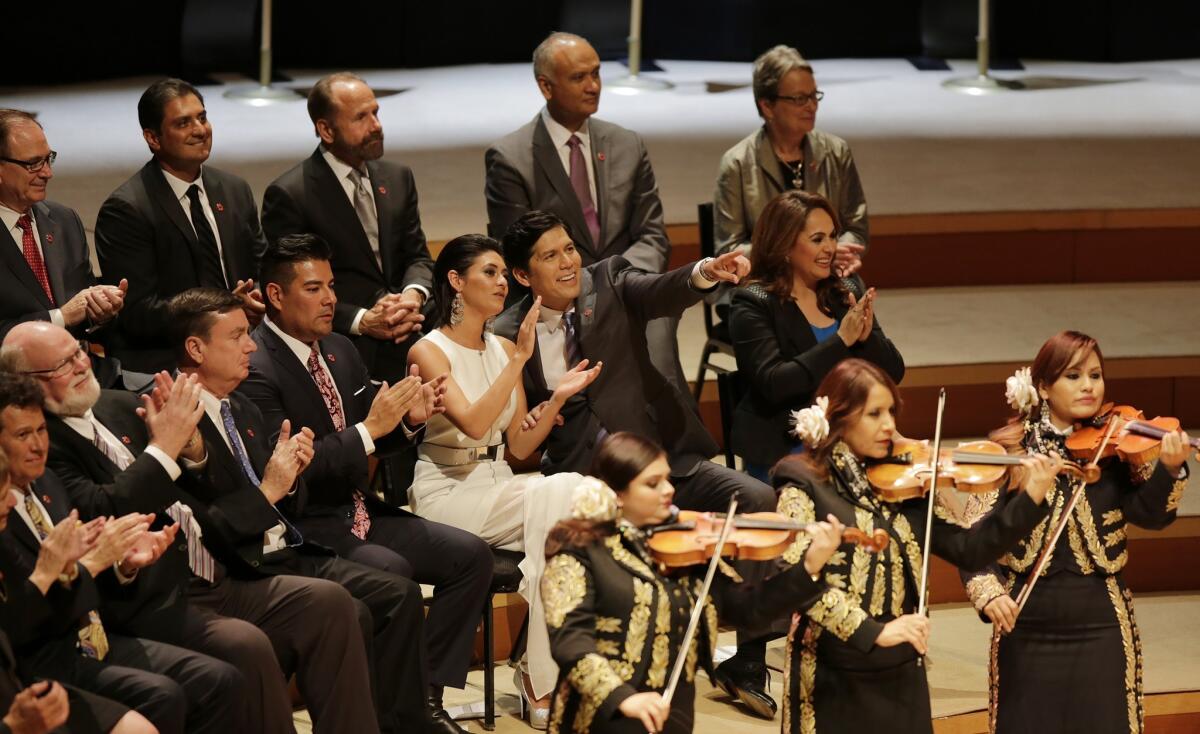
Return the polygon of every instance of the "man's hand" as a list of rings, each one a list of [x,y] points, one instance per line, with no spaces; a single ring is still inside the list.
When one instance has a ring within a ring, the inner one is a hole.
[[[588,369],[588,360],[584,359],[565,373],[552,394],[551,400],[560,407],[572,396],[583,390],[599,376],[603,366],[603,362],[598,361],[594,368]]]
[[[400,343],[408,339],[412,335],[421,333],[423,327],[424,315],[420,312],[425,299],[422,293],[414,289],[409,289],[398,295],[390,295],[384,297],[393,299],[394,303],[399,307],[402,318],[393,330],[392,338],[396,343]]]
[[[423,424],[433,416],[445,412],[444,398],[447,389],[446,384],[448,372],[421,385],[420,398],[414,402],[407,415],[408,425],[413,427]],[[419,368],[416,364],[410,365],[409,376],[420,379]]]
[[[103,520],[83,525],[79,523],[77,510],[72,510],[67,517],[53,527],[41,544],[35,567],[30,576],[30,581],[45,594],[52,583],[64,574],[71,575],[75,565],[90,549],[89,535],[94,535],[95,528],[103,526]]]
[[[725,253],[702,264],[700,270],[703,277],[710,281],[737,284],[750,272],[750,261],[736,249]]]
[[[94,577],[123,559],[137,541],[149,528],[154,516],[140,513],[131,513],[115,519],[110,518],[105,524],[94,547],[79,560]]]
[[[123,306],[129,282],[123,278],[117,286],[105,285],[95,285],[80,292],[85,295],[87,303],[87,317],[94,324],[100,324],[106,322],[116,316]]]
[[[838,242],[832,271],[839,277],[847,277],[858,271],[862,265],[861,255],[866,251],[863,245],[851,242]]]
[[[63,686],[53,681],[39,681],[16,694],[3,721],[12,734],[46,734],[65,723],[69,715],[69,704],[67,694]]]
[[[160,413],[166,409],[167,402],[175,387],[175,380],[167,371],[161,371],[154,375],[155,386],[146,397],[150,398],[153,408]],[[203,438],[198,427],[198,423],[204,412],[202,403],[200,405],[200,413],[197,422],[182,448],[177,455],[171,454],[177,458],[181,457],[196,463],[203,461],[207,457]],[[149,407],[143,402],[143,406],[136,409],[137,415],[146,421]],[[185,398],[180,404],[187,403]],[[197,390],[197,399],[200,394]],[[152,439],[154,434],[151,430]]]
[[[314,448],[313,442],[314,434],[307,426],[292,436],[290,420],[285,419],[281,425],[280,433],[274,450],[264,471],[260,485],[260,489],[273,506],[289,493],[297,478],[307,467],[313,458]]]
[[[422,384],[419,376],[409,376],[390,386],[385,381],[374,398],[367,417],[362,421],[373,441],[389,434],[400,422],[404,415],[414,408],[418,402],[423,402]]]
[[[137,570],[154,564],[170,546],[179,531],[179,523],[173,524],[157,531],[145,531],[139,536],[120,562],[119,567],[122,573],[129,576]]]
[[[242,307],[251,326],[256,326],[266,313],[266,306],[261,291],[255,287],[253,279],[240,280],[239,278],[232,293],[242,301]]]
[[[204,413],[204,408],[200,400],[201,389],[197,376],[193,374],[171,382],[164,401],[157,383],[154,391],[159,393],[159,401],[152,395],[143,395],[141,399],[142,405],[137,412],[146,423],[152,444],[159,448],[172,458],[177,458],[186,447],[194,450],[199,435],[197,426]]]
[[[394,338],[393,334],[397,327],[409,314],[409,310],[400,304],[397,294],[388,294],[383,297],[367,310],[359,322],[359,331],[362,335],[381,340],[390,340]]]

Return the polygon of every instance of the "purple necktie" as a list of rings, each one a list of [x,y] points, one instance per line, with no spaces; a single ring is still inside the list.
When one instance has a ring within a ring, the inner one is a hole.
[[[598,217],[591,194],[586,163],[578,136],[572,135],[567,142],[570,152],[570,167],[569,174],[572,186],[581,206],[593,244],[598,249],[602,247],[600,239],[600,229]]]

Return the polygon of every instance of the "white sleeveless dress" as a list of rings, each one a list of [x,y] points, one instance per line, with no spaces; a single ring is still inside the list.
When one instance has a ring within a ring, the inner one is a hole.
[[[494,547],[528,551],[520,566],[523,576],[520,592],[530,605],[527,650],[529,670],[535,694],[540,697],[552,692],[558,672],[551,656],[540,596],[540,580],[545,562],[545,538],[554,524],[570,515],[574,490],[583,477],[575,473],[514,475],[505,460],[483,460],[451,467],[422,460],[416,461],[413,484],[409,490],[409,501],[413,511],[425,518],[457,527],[479,536]],[[437,329],[421,338],[439,348],[449,360],[451,376],[470,402],[480,399],[510,360],[500,339],[486,332],[482,351],[461,346]],[[422,445],[452,448],[477,448],[502,444],[517,407],[515,390],[485,437],[472,440],[443,415],[434,416],[427,423]]]

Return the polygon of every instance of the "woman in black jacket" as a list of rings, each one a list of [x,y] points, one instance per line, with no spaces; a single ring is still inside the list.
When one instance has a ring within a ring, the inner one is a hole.
[[[819,195],[793,189],[768,202],[755,226],[748,285],[734,293],[730,327],[741,379],[749,389],[736,408],[732,430],[733,450],[744,459],[747,473],[769,484],[768,471],[779,459],[800,449],[790,432],[790,411],[810,405],[816,386],[834,366],[848,357],[858,357],[879,365],[897,383],[904,377],[903,358],[874,319],[874,289],[864,291],[858,278],[840,278],[833,268],[840,223],[831,204]]]

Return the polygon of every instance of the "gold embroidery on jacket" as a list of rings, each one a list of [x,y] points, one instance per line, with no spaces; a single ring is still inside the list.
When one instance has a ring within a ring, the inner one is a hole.
[[[893,616],[898,617],[904,614],[903,608],[905,596],[904,562],[900,555],[900,549],[894,544],[890,544],[886,551],[891,567],[892,587],[891,612]]]
[[[1151,476],[1155,468],[1156,462],[1148,462],[1139,465],[1132,462],[1125,462],[1128,469],[1131,482],[1135,485],[1139,485],[1145,483]]]
[[[1182,498],[1183,493],[1186,486],[1188,477],[1185,476],[1174,481],[1166,502],[1165,508],[1168,513],[1177,511]]]
[[[811,497],[801,489],[793,485],[783,488],[778,504],[778,511],[800,524],[808,524],[815,521],[815,506]],[[807,533],[798,533],[795,539],[785,551],[782,557],[785,562],[790,565],[797,565],[803,562],[805,554],[811,542],[811,536]]]
[[[616,641],[605,639],[597,639],[595,642],[595,648],[598,653],[608,658],[617,658],[620,654],[620,647]]]
[[[640,663],[646,638],[649,629],[650,613],[650,606],[653,600],[653,585],[640,579],[634,578],[634,606],[631,612],[623,658],[633,669]]]
[[[1141,659],[1140,650],[1135,647],[1136,628],[1132,620],[1131,609],[1126,603],[1132,600],[1127,598],[1128,591],[1123,594],[1115,578],[1106,577],[1106,585],[1121,631],[1123,648],[1125,659],[1125,671],[1124,678],[1127,706],[1127,716],[1129,729],[1132,734],[1139,734],[1142,730],[1141,677]]]
[[[1124,519],[1123,511],[1119,508],[1104,513],[1102,516],[1102,525],[1111,525],[1121,523]]]
[[[655,620],[655,633],[652,645],[650,665],[647,674],[647,684],[653,688],[662,688],[665,684],[666,672],[670,654],[670,643],[671,605],[669,596],[664,586],[656,581],[658,596],[657,610]]]
[[[571,688],[569,680],[564,678],[558,686],[554,694],[551,707],[551,715],[548,724],[548,734],[559,734],[562,729],[562,719],[565,707],[570,695]]]
[[[595,624],[597,632],[617,634],[621,632],[623,621],[617,618],[601,616],[597,616]]]
[[[556,555],[547,563],[541,582],[541,592],[547,625],[553,628],[562,627],[565,617],[581,603],[586,593],[586,572],[581,562],[572,555],[564,553]]]
[[[990,601],[1005,594],[1006,592],[1000,581],[992,573],[982,573],[971,578],[965,585],[967,593],[975,608],[981,611]]]
[[[915,588],[920,589],[922,580],[918,577],[923,567],[923,556],[912,527],[905,516],[898,514],[895,519],[893,526],[904,546],[910,572]]]
[[[1127,533],[1125,527],[1121,527],[1105,535],[1104,540],[1104,544],[1105,548],[1111,548],[1125,541]]]
[[[1076,511],[1075,518],[1079,522],[1091,556],[1095,563],[1108,574],[1118,573],[1126,564],[1128,557],[1127,547],[1123,546],[1121,551],[1115,559],[1109,559],[1108,555],[1102,545],[1095,526],[1094,515],[1085,492],[1080,498]]]
[[[1094,567],[1088,556],[1083,549],[1076,521],[1068,521],[1067,529],[1069,544],[1077,564],[1082,574],[1087,575],[1094,573]],[[1044,576],[1049,568],[1049,562],[1042,571]]]
[[[574,731],[580,734],[586,734],[590,728],[595,713],[612,692],[624,682],[610,666],[608,660],[597,654],[588,654],[576,662],[567,677],[573,687],[580,697],[580,704],[575,716],[573,724]]]
[[[820,598],[808,611],[808,617],[843,641],[847,641],[867,618],[867,613],[850,599],[846,593],[836,589],[827,589]]]
[[[800,670],[801,678],[799,687],[800,707],[800,734],[815,734],[816,730],[815,711],[813,700],[817,662],[816,644],[821,630],[812,625],[806,625],[806,631],[803,638],[800,659]]]
[[[836,573],[824,574],[824,581],[831,587],[843,590],[847,590],[847,582],[845,574]]]

